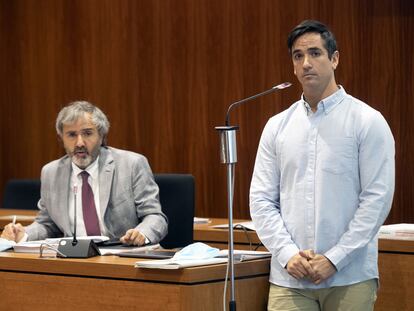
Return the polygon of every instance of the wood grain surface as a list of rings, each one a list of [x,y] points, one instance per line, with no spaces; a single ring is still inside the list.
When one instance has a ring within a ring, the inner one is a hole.
[[[318,19],[328,24],[336,34],[340,52],[340,64],[337,71],[337,80],[348,92],[381,112],[389,123],[396,140],[396,189],[393,208],[387,222],[414,222],[414,180],[414,148],[413,61],[414,3],[406,0],[311,0],[307,1],[247,0],[126,0],[122,1],[100,0],[22,0],[16,1],[0,0],[0,190],[9,178],[37,178],[44,164],[64,154],[54,128],[55,116],[62,106],[73,100],[89,100],[103,109],[110,118],[109,145],[141,153],[147,156],[154,172],[191,173],[196,178],[196,216],[227,217],[226,172],[219,159],[219,141],[214,126],[223,125],[226,110],[230,103],[259,92],[286,80],[295,83],[291,88],[259,99],[232,112],[230,122],[239,126],[234,209],[235,218],[249,218],[248,193],[257,147],[262,129],[269,117],[287,108],[301,96],[301,87],[294,76],[286,45],[287,33],[303,19]]]

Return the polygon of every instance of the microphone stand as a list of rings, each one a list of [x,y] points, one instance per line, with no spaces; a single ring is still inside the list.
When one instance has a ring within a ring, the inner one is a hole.
[[[230,272],[230,287],[231,295],[229,303],[229,311],[236,311],[236,309],[234,275],[234,249],[233,226],[233,212],[234,177],[235,165],[237,161],[236,130],[238,129],[238,126],[230,126],[219,126],[214,128],[219,131],[220,137],[220,147],[221,163],[227,164],[227,181],[228,203],[229,234],[228,253]]]
[[[233,103],[229,107],[226,115],[225,126],[218,126],[214,128],[219,131],[220,141],[220,155],[221,163],[226,164],[227,168],[227,173],[228,215],[229,229],[228,254],[230,269],[230,292],[229,311],[236,311],[235,291],[234,270],[234,259],[233,212],[234,184],[235,165],[237,162],[237,155],[236,132],[239,128],[238,126],[229,126],[229,114],[231,109],[236,106],[264,95],[269,94],[277,90],[283,89],[291,86],[291,83],[286,82],[279,85],[275,86],[268,90]]]

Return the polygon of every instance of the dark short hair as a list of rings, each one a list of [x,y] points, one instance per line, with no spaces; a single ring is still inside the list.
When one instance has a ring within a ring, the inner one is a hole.
[[[301,36],[306,33],[319,33],[324,42],[324,46],[328,52],[329,60],[337,49],[337,45],[336,40],[334,35],[328,27],[322,23],[318,21],[314,20],[305,20],[295,27],[290,33],[287,40],[288,49],[290,54],[292,54],[292,48],[295,41]]]

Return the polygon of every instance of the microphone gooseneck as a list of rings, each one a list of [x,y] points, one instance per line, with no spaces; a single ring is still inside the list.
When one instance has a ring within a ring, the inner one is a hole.
[[[72,245],[76,245],[78,242],[76,237],[77,225],[77,185],[76,183],[73,187],[74,201],[74,231]]]
[[[274,86],[270,89],[266,91],[260,93],[249,97],[238,101],[231,104],[228,109],[226,115],[225,125],[228,126],[229,126],[229,116],[230,110],[234,107],[246,102],[254,99],[268,94],[274,92],[274,91],[283,89],[291,86],[292,84],[289,82],[284,82],[284,83]]]

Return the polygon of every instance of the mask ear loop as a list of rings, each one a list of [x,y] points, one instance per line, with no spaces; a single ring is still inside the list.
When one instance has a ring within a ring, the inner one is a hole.
[[[39,251],[39,258],[45,258],[44,254],[43,253],[45,249],[51,250],[55,252],[61,256],[62,257],[67,257],[67,256],[58,250],[56,246],[51,245],[45,242],[43,243],[41,243]]]

